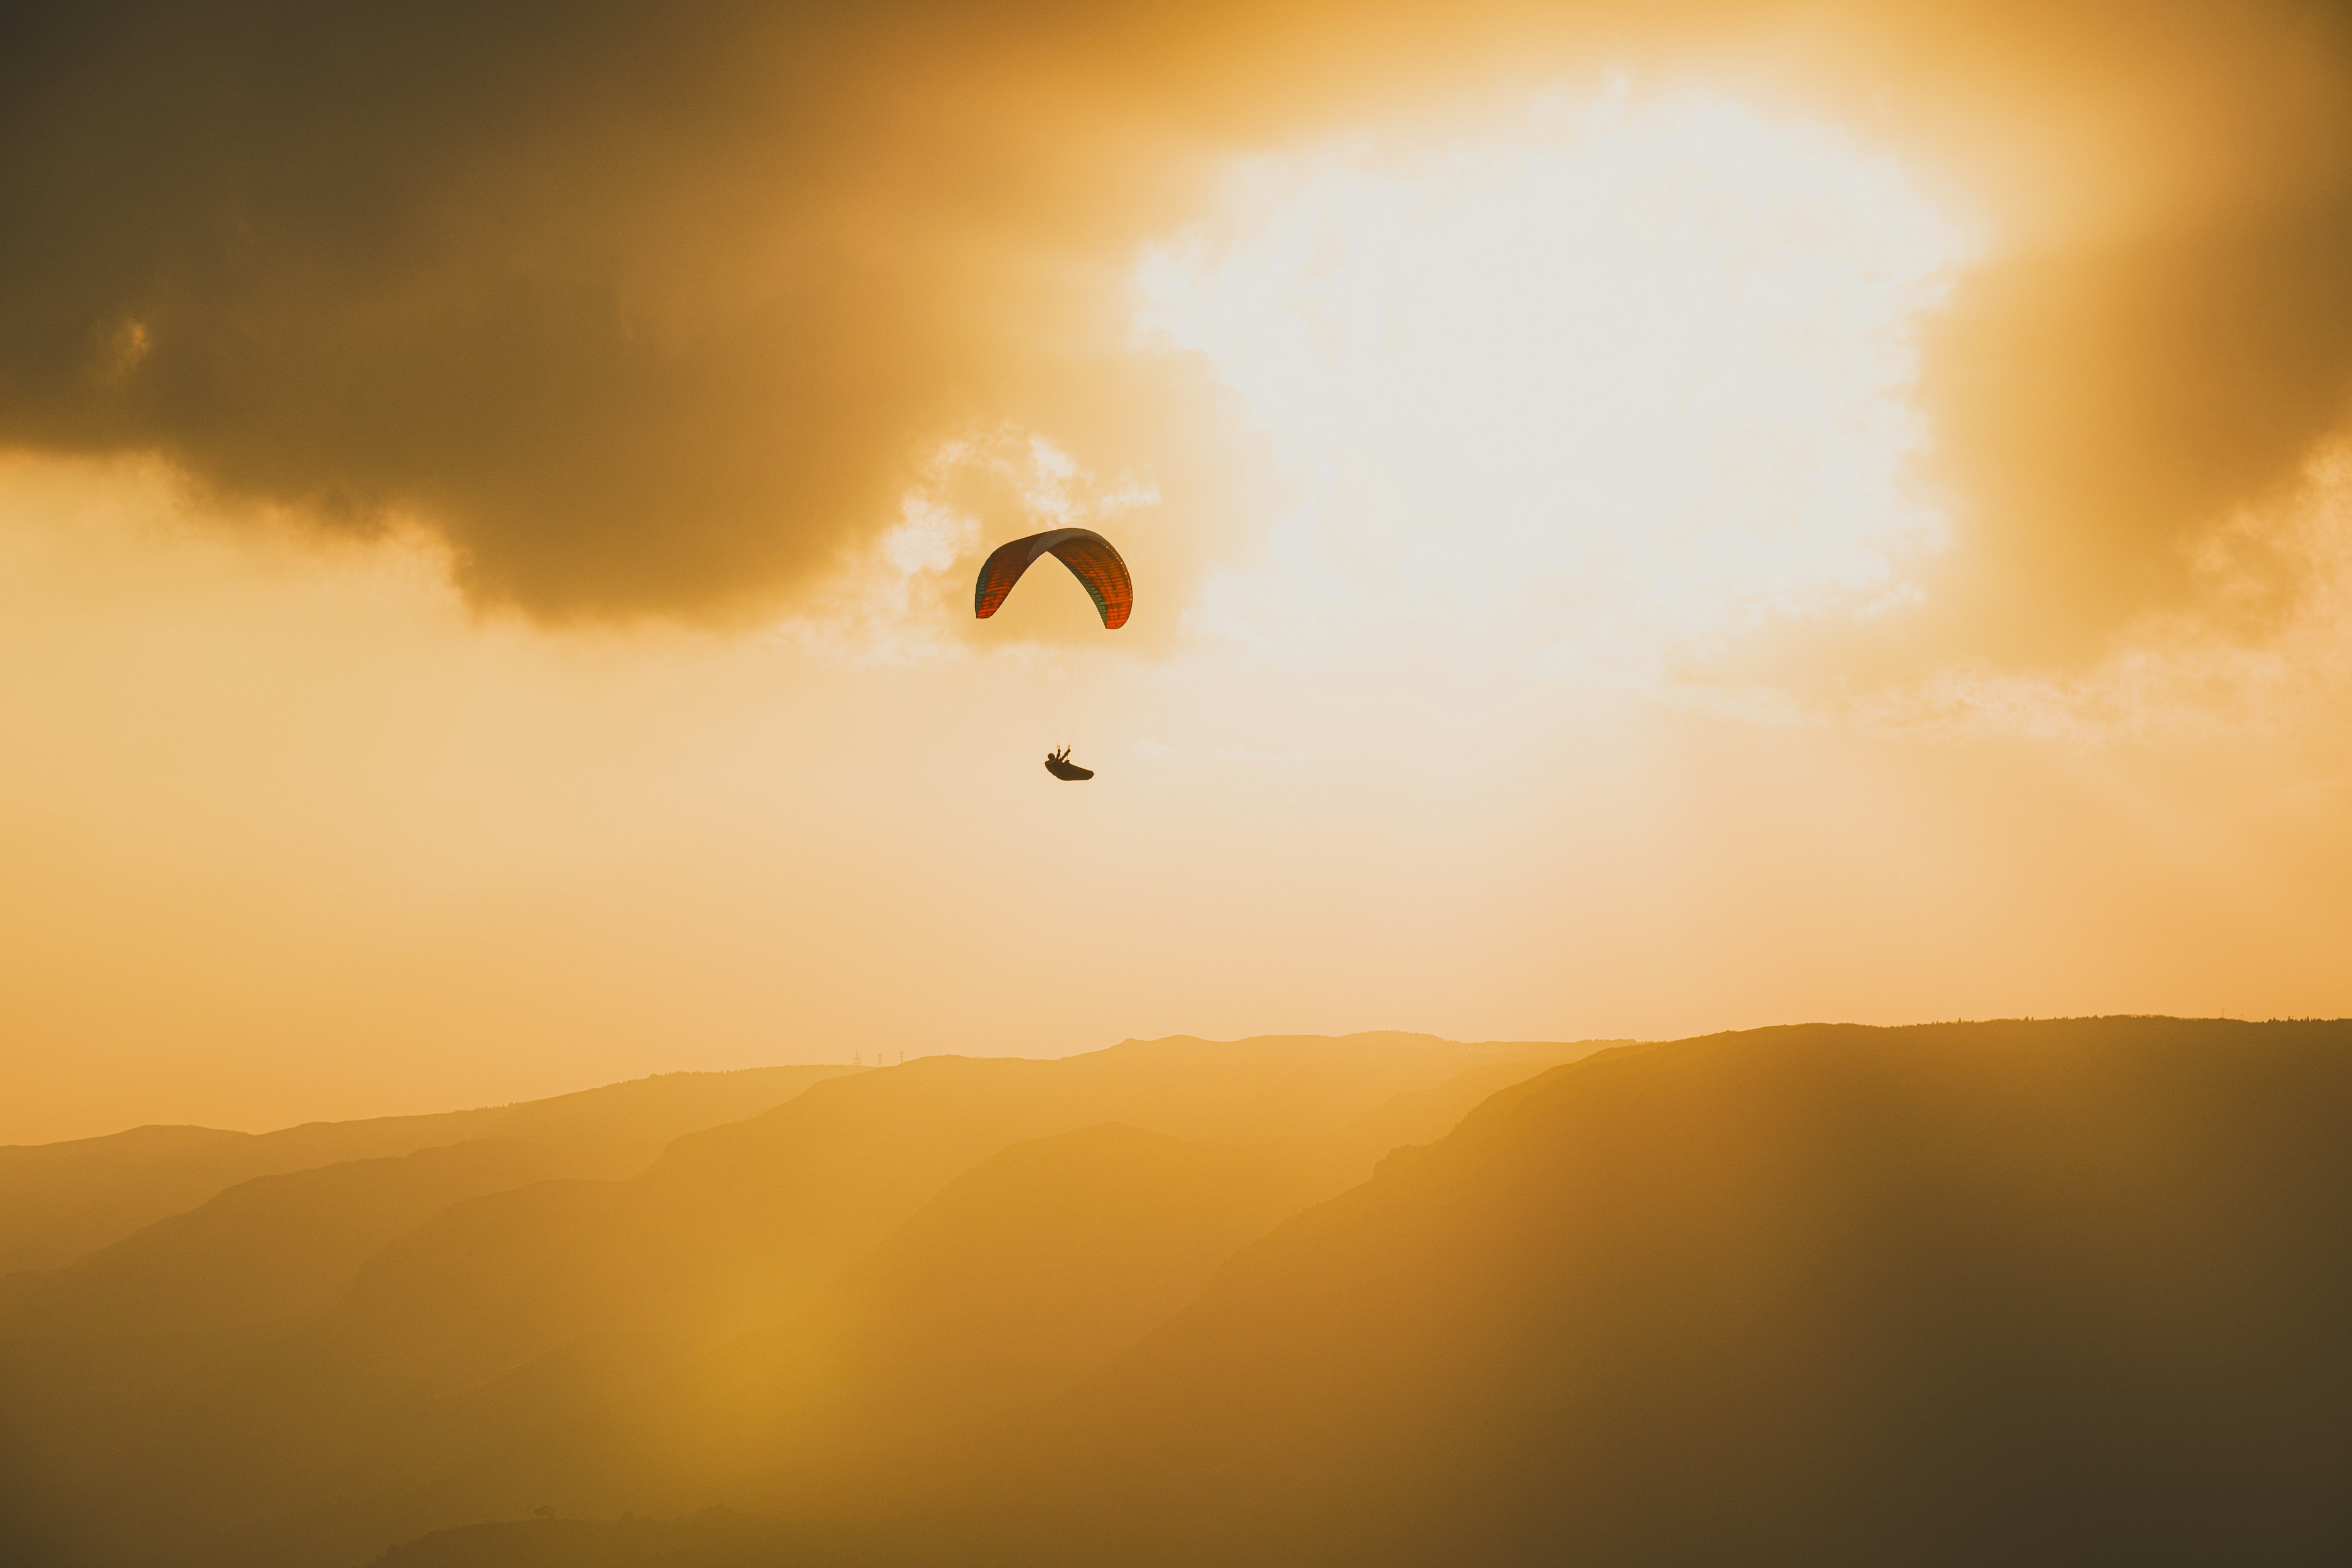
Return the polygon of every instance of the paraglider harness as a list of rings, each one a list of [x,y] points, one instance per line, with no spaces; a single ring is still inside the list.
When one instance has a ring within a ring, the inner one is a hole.
[[[1069,747],[1066,745],[1048,754],[1045,762],[1045,768],[1055,778],[1066,782],[1087,781],[1095,776],[1092,771],[1068,762]]]

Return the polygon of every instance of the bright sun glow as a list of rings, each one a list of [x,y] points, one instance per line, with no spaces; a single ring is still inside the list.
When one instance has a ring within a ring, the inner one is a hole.
[[[1736,104],[1696,94],[1648,99],[1620,84],[1590,98],[1547,100],[1498,132],[1402,147],[1366,140],[1251,161],[1234,173],[1224,213],[1148,251],[1139,272],[1144,340],[1204,353],[1294,464],[1305,489],[1260,571],[1229,576],[1211,595],[1205,625],[1259,641],[1282,623],[1323,640],[1350,626],[1423,658],[1472,626],[1485,648],[1600,675],[1636,677],[1771,617],[1870,610],[1912,594],[1906,567],[1942,541],[1940,514],[1911,477],[1925,426],[1912,405],[1917,322],[1942,300],[1974,246],[1892,163],[1823,128],[1771,122]]]

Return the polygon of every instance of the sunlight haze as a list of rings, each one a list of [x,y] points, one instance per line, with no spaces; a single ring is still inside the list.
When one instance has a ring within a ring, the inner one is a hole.
[[[1367,104],[1207,159],[1043,326],[1100,333],[1061,391],[957,422],[770,612],[704,624],[679,609],[541,619],[485,596],[421,490],[359,534],[311,531],[304,506],[184,482],[164,457],[15,454],[0,472],[7,884],[0,1032],[15,1042],[1,1137],[37,1141],[160,1120],[242,1126],[517,1098],[627,1073],[940,1050],[1057,1054],[1160,1033],[1402,1026],[1478,1038],[1660,1035],[1802,1016],[1872,1020],[2129,1009],[2241,1015],[2343,1011],[2352,904],[2332,895],[2352,863],[2344,462],[2319,431],[2302,467],[2216,507],[2178,550],[2188,586],[2116,623],[2098,651],[2042,666],[1949,637],[1980,529],[1921,363],[1970,281],[2018,246],[1998,184],[1971,186],[1845,109],[1624,66],[1569,68],[1556,86],[1384,119]],[[1042,579],[981,628],[955,606],[976,557],[1007,531],[1075,524],[1113,529],[1140,577],[1136,626],[1105,645],[1071,584]],[[1027,754],[1075,737],[1107,770],[1082,799],[1034,789]],[[126,318],[100,369],[135,382],[173,328]],[[1090,363],[1116,395],[1081,409]]]
[[[2344,0],[864,1],[856,5],[82,0],[0,14],[0,1563],[11,1568],[1937,1568],[2043,1563],[2302,1568],[2352,1560],[2352,5]]]

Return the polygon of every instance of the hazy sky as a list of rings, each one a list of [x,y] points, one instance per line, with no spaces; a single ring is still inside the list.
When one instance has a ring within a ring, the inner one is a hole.
[[[1679,1034],[1769,1022],[2129,1011],[2310,1016],[2352,1002],[2352,16],[2339,5],[1769,5],[1559,8],[1472,3],[1435,7],[691,6],[419,5],[356,17],[281,4],[79,6],[0,35],[0,1142],[75,1136],[152,1120],[245,1127],[516,1099],[651,1071],[929,1051],[1063,1053],[1139,1035],[1413,1027],[1469,1038]],[[1136,618],[1113,635],[1050,561],[985,625],[968,595],[990,543],[1064,522],[1100,527],[1136,569]],[[1037,760],[1066,739],[1099,778],[1057,786]]]

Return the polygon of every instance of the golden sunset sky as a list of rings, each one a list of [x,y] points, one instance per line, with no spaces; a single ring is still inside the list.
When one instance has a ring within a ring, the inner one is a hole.
[[[134,3],[15,23],[0,80],[0,1142],[50,1141],[155,1121],[245,1128],[508,1100],[658,1071],[938,1053],[1057,1055],[1137,1037],[1413,1028],[1465,1039],[1672,1036],[1779,1022],[2147,1012],[2263,1017],[2352,1011],[2352,10],[2305,4],[1540,5],[620,5],[410,6],[362,17],[254,0],[192,14]],[[995,542],[1065,524],[1103,531],[1135,570],[1134,622],[1104,633],[1076,583],[1046,562],[991,622],[971,618],[971,576]],[[1037,763],[1064,740],[1099,777],[1060,786]]]

